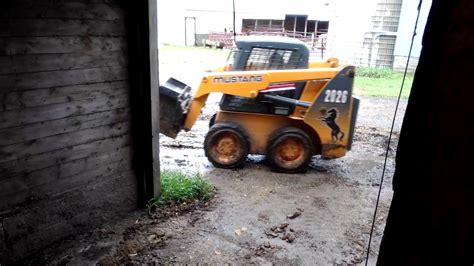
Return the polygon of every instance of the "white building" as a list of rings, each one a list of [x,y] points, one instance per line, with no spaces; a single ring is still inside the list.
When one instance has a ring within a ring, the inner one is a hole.
[[[338,57],[344,62],[362,66],[381,67],[403,69],[407,58],[417,12],[418,0],[290,0],[235,0],[235,29],[238,34],[245,34],[250,31],[254,34],[264,31],[268,34],[284,31],[291,34],[292,29],[295,37],[315,38],[320,46],[313,46],[316,56],[329,57]],[[181,45],[190,45],[199,44],[199,37],[213,32],[230,33],[233,29],[233,0],[202,0],[198,1],[186,0],[176,0],[172,1],[158,0],[159,38],[160,43],[167,43]],[[424,28],[431,4],[431,0],[424,0],[422,6],[418,29],[412,52],[411,69],[416,65],[421,48],[421,39]]]
[[[210,32],[229,32],[233,30],[233,0],[227,0],[222,1],[212,0],[202,0],[198,1],[186,0],[176,0],[172,1],[158,0],[158,11],[160,42],[173,44],[184,45],[186,40],[188,44],[193,42],[193,34],[207,34]],[[322,21],[326,22],[330,20],[333,9],[329,3],[332,0],[261,0],[257,1],[253,0],[235,0],[236,15],[235,24],[236,32],[241,33],[243,27],[248,26],[248,23],[257,21],[258,26],[270,26],[273,28],[284,25],[285,18],[297,15],[296,19],[291,22],[296,22],[298,31],[304,32],[305,25],[308,32],[319,26],[310,24],[316,21]],[[325,25],[319,25],[320,28],[324,28]]]
[[[406,0],[403,2],[396,43],[394,50],[394,63],[393,68],[399,70],[404,70],[408,56],[411,41],[415,24],[415,20],[417,12],[418,1],[411,0],[411,1]],[[417,26],[416,35],[413,44],[412,52],[409,64],[409,70],[413,72],[417,65],[422,46],[422,39],[432,1],[430,0],[426,0],[422,3],[419,21]]]
[[[335,15],[330,22],[328,41],[328,51],[327,56],[336,56],[345,62],[363,66],[394,68],[398,70],[404,70],[409,51],[417,14],[418,0],[367,0],[363,1],[337,0],[335,4]],[[421,7],[417,33],[413,46],[412,57],[409,70],[414,70],[421,50],[421,41],[428,14],[431,6],[431,0],[425,0]]]

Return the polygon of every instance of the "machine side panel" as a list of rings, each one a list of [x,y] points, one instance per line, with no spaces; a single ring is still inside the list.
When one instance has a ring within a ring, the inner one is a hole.
[[[340,71],[333,79],[331,79],[321,91],[313,104],[309,108],[304,120],[310,126],[319,134],[322,146],[322,156],[328,158],[336,158],[344,156],[349,147],[349,140],[351,135],[351,121],[352,95],[354,76],[354,66],[347,66]]]
[[[281,116],[265,114],[249,113],[221,111],[219,111],[216,118],[216,123],[229,122],[233,122],[238,124],[244,128],[249,137],[250,147],[250,154],[266,154],[267,144],[269,136],[275,131],[280,128],[291,126],[302,128],[305,126],[303,120],[293,119],[287,116]],[[313,140],[313,142],[317,142],[319,140]]]

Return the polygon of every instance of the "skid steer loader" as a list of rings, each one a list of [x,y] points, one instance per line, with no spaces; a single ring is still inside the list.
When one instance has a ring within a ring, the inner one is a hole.
[[[181,130],[190,130],[197,119],[210,93],[224,93],[220,103],[220,110],[211,118],[210,127],[204,141],[205,154],[213,165],[220,168],[234,168],[243,164],[248,154],[264,154],[274,170],[282,172],[293,173],[305,170],[313,156],[318,154],[326,158],[336,158],[344,156],[351,146],[359,100],[352,96],[354,73],[354,66],[340,66],[338,60],[334,58],[323,61],[309,62],[309,50],[303,42],[291,38],[260,36],[258,37],[242,37],[236,41],[236,48],[231,52],[226,66],[220,71],[211,72],[203,77],[199,87],[192,97],[190,86],[171,78],[160,87],[160,132],[174,139]]]

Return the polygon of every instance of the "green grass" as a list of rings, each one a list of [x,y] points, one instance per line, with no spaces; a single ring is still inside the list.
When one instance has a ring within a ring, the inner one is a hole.
[[[393,72],[391,69],[385,68],[364,67],[357,67],[357,75],[361,77],[378,78],[389,78],[392,76]]]
[[[178,170],[161,170],[161,194],[159,198],[154,198],[149,201],[149,207],[153,207],[173,204],[193,201],[194,200],[209,200],[214,194],[214,188],[207,179],[203,178],[199,173],[189,175]]]
[[[386,97],[398,97],[399,92],[403,77],[403,73],[399,73],[386,69],[381,69],[358,67],[356,70],[356,75],[354,87],[354,95]],[[407,74],[404,87],[402,93],[402,97],[406,98],[409,96],[413,79],[413,74]]]

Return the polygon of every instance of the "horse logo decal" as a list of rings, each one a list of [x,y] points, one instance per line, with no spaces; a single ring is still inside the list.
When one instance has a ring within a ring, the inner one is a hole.
[[[331,130],[331,138],[333,142],[340,141],[342,140],[345,134],[341,130],[339,126],[336,122],[336,120],[338,116],[338,112],[336,108],[331,108],[330,110],[326,111],[326,109],[322,109],[321,112],[322,115],[321,120],[327,124],[327,125]]]

